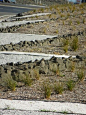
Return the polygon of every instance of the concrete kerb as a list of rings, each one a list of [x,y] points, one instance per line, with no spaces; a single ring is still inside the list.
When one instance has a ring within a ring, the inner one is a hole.
[[[18,19],[27,18],[38,16],[42,16],[52,14],[50,13],[38,13],[36,14],[28,15],[16,17],[13,18],[17,19],[20,18]]]
[[[35,23],[40,22],[44,22],[46,20],[33,20],[29,21],[23,20],[24,21],[20,21],[8,22],[4,22],[0,23],[0,28],[4,28],[9,27],[17,26],[25,24]]]
[[[86,114],[86,104],[75,103],[61,102],[52,102],[38,101],[27,101],[21,100],[23,101],[19,100],[14,100],[0,99],[0,109],[7,109],[5,108],[9,107],[9,109],[22,110],[38,111],[43,111],[41,110],[50,111],[61,112],[66,111],[68,113],[84,114]]]
[[[17,34],[13,33],[0,33],[0,45],[8,44],[12,43],[16,44],[14,43],[19,43],[21,41],[29,41],[42,40],[49,38],[53,38],[58,36],[44,35],[31,34],[27,34],[15,33]]]

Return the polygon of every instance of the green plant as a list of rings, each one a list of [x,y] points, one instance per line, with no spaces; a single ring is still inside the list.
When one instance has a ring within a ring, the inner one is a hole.
[[[44,82],[43,86],[44,94],[45,98],[49,98],[51,94],[51,85],[50,87],[49,83],[47,83],[45,84]]]
[[[36,10],[36,9],[34,9],[33,11],[35,14]]]
[[[81,14],[84,14],[84,11],[82,9]]]
[[[79,47],[78,38],[79,37],[74,37],[72,42],[71,45],[72,50],[76,51]]]
[[[43,33],[46,33],[47,29],[46,27],[41,27],[39,31]]]
[[[50,110],[42,109],[44,110],[39,110],[42,112],[52,112]]]
[[[68,111],[65,110],[65,111],[60,112],[63,114],[68,114]]]
[[[85,24],[85,18],[83,18],[82,23]]]
[[[85,77],[84,72],[83,70],[79,70],[79,71],[78,73],[77,71],[78,81],[83,81]]]
[[[44,12],[44,8],[42,8],[39,10],[43,13]]]
[[[63,46],[65,46],[69,44],[69,40],[67,39],[63,39],[62,42]]]
[[[35,17],[36,18],[38,18],[37,14]]]
[[[75,63],[73,62],[71,62],[70,66],[70,70],[73,71],[74,71],[75,67]]]
[[[58,30],[54,30],[56,31],[54,32],[58,34]]]
[[[64,24],[62,25],[65,25],[65,21],[61,22]]]
[[[17,86],[16,81],[13,80],[11,76],[12,75],[6,75],[2,77],[1,82],[2,82],[1,85],[6,89],[10,89],[11,91],[15,91],[16,86],[16,84]]]
[[[49,16],[50,19],[52,16],[52,14],[47,15]]]
[[[58,94],[62,94],[63,90],[63,85],[60,83],[56,83],[54,86],[54,91]]]
[[[15,91],[16,86],[16,82],[12,79],[8,79],[7,84],[7,86],[10,90]]]
[[[68,80],[66,84],[68,89],[68,90],[72,91],[75,86],[75,85],[74,81],[70,79],[71,80]]]
[[[72,21],[70,19],[69,24],[70,25],[72,25]]]
[[[66,54],[68,50],[68,45],[65,45],[63,48],[63,49],[65,52]]]
[[[33,71],[34,77],[37,79],[35,80],[39,80],[40,76],[39,71],[35,69]]]
[[[32,85],[32,80],[30,75],[25,75],[25,78],[23,80],[24,84],[30,86]]]
[[[78,19],[77,22],[76,20],[77,24],[80,24],[80,21]]]
[[[60,14],[61,18],[64,17],[66,16],[64,14]]]
[[[68,51],[68,47],[69,41],[68,39],[63,39],[62,41],[63,49],[66,53]]]

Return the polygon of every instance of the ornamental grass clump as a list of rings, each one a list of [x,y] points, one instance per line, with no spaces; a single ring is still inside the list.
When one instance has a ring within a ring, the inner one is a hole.
[[[24,84],[28,86],[31,86],[32,84],[32,79],[30,75],[29,74],[24,76],[26,77],[23,79]]]
[[[63,39],[62,43],[63,47],[63,49],[65,52],[65,54],[68,50],[68,48],[69,40],[67,39]]]
[[[78,37],[74,37],[72,41],[71,46],[72,50],[75,51],[79,48]]]
[[[68,51],[68,45],[67,45],[63,47],[63,49],[65,52],[66,54]]]
[[[78,81],[83,81],[85,77],[84,71],[83,70],[79,70],[77,73]]]
[[[55,83],[54,88],[55,93],[58,94],[62,94],[63,90],[63,84],[59,83]]]
[[[1,84],[6,90],[10,89],[11,91],[15,91],[17,83],[16,81],[12,79],[11,75],[6,76],[8,75],[6,75],[2,77],[0,85]]]
[[[39,80],[40,76],[39,71],[36,69],[33,70],[34,78],[37,80]]]
[[[44,83],[43,87],[44,93],[45,98],[50,98],[51,94],[51,87],[49,83],[44,84],[46,83]]]
[[[66,86],[67,84],[67,89],[71,91],[72,91],[75,86],[75,85],[74,81],[70,79],[70,80],[67,81]]]

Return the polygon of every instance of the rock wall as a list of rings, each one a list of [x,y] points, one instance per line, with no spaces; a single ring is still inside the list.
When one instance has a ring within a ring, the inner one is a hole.
[[[34,62],[28,61],[30,62],[25,62],[23,63],[19,62],[15,64],[12,62],[13,63],[8,63],[4,65],[0,65],[0,78],[6,76],[4,75],[8,76],[11,75],[9,76],[15,77],[15,78],[20,76],[21,78],[22,76],[22,75],[26,73],[31,75],[31,76],[35,73],[33,72],[38,72],[40,74],[52,75],[57,74],[58,69],[61,73],[65,71],[73,71],[73,69],[77,70],[82,69],[82,64],[84,69],[85,67],[86,69],[86,57],[78,56],[77,54],[76,58],[68,57],[70,58],[59,58],[53,57],[49,60],[43,60],[45,59],[39,60],[41,61],[35,60]]]

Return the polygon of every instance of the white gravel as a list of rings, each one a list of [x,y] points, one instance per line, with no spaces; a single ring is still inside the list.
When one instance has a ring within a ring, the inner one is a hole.
[[[38,53],[24,52],[8,51],[1,51],[0,54],[0,65],[3,64],[4,64],[12,62],[14,63],[21,62],[35,61],[36,59],[41,60],[43,57],[45,60],[49,59],[54,56],[60,58],[64,57],[67,58],[70,56],[68,55],[58,55],[50,54]],[[72,56],[74,58],[77,56]]]
[[[62,102],[51,102],[37,101],[28,101],[18,100],[14,100],[0,99],[0,109],[13,109],[22,110],[37,111],[45,110],[46,111],[54,111],[58,112],[67,111],[69,113],[86,114],[86,104],[74,103],[70,103],[66,102],[62,103],[64,102],[60,103]]]
[[[11,42],[15,44],[15,43],[19,43],[21,41],[30,41],[41,40],[49,38],[53,38],[57,36],[45,35],[40,35],[32,34],[28,34],[14,33],[0,33],[0,45],[8,44],[12,43]]]

